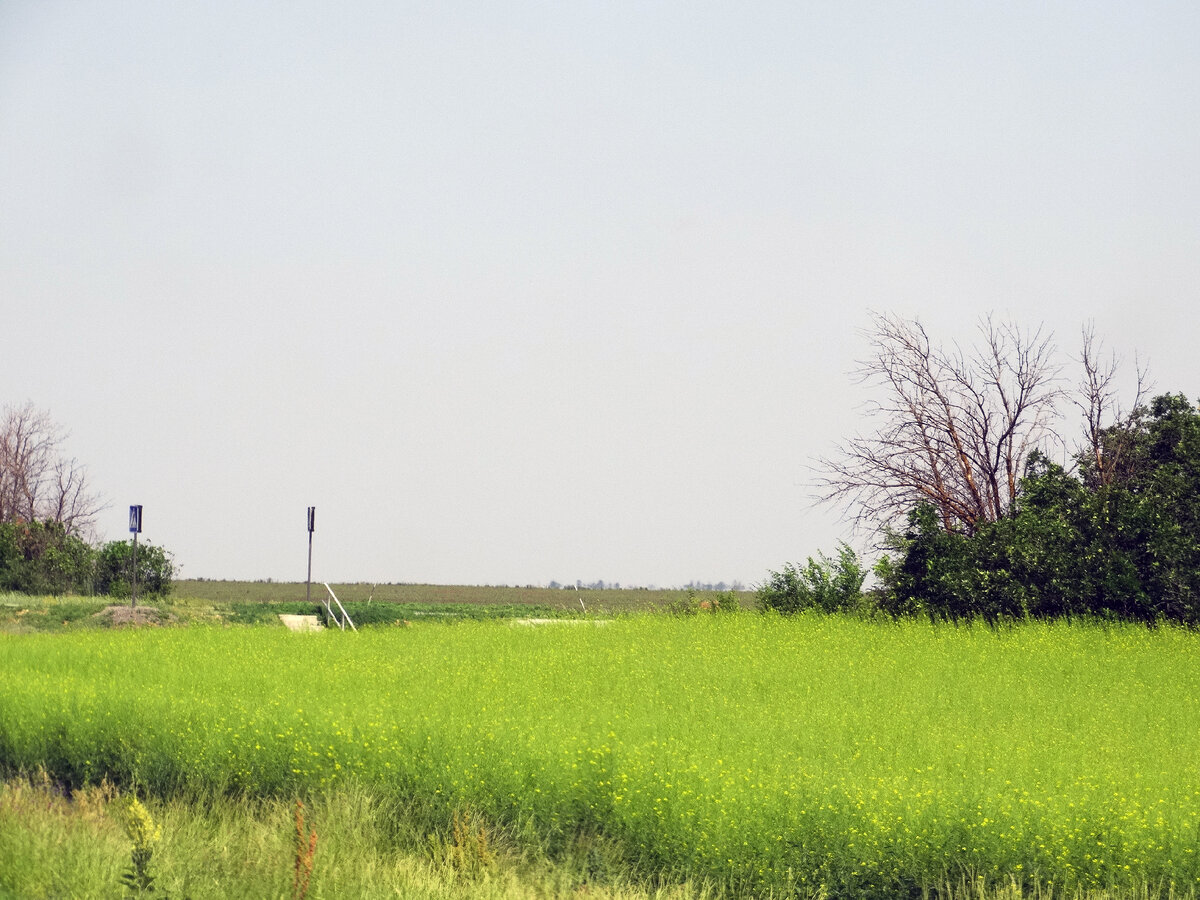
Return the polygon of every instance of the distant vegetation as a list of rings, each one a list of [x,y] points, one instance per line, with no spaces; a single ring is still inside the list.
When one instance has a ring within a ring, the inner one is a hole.
[[[762,604],[785,612],[810,607],[956,619],[979,617],[989,620],[1074,616],[1200,625],[1200,410],[1182,394],[1164,394],[1145,402],[1141,371],[1131,404],[1117,403],[1115,359],[1104,362],[1090,333],[1085,333],[1080,384],[1074,392],[1065,390],[1047,337],[985,320],[981,346],[967,350],[934,345],[919,323],[882,316],[875,321],[872,358],[864,365],[864,379],[876,387],[875,433],[849,441],[826,466],[828,499],[847,501],[861,524],[874,526],[886,553],[876,566],[877,588],[860,603],[848,586],[863,573],[851,550],[772,573],[759,592]],[[1083,414],[1083,439],[1067,466],[1052,461],[1050,450],[1066,443],[1056,428],[1060,406],[1073,406]]]
[[[134,577],[132,544],[118,540],[98,546],[89,541],[97,514],[105,505],[90,489],[85,467],[63,452],[65,434],[46,412],[28,403],[19,407],[7,406],[0,414],[0,591],[15,591],[29,594],[130,596]],[[164,597],[170,592],[174,566],[170,555],[162,548],[144,542],[138,547],[136,579],[141,596]]]
[[[552,589],[573,590],[622,590],[621,582],[606,582],[601,579],[590,583],[585,583],[581,580],[571,583],[564,584],[554,580],[549,582],[548,587]],[[746,590],[745,585],[735,579],[732,583],[721,582],[702,582],[694,580],[683,585],[681,589],[702,592],[722,592],[731,590],[738,592]],[[660,590],[660,588],[628,585],[625,590]]]
[[[661,609],[688,596],[689,589],[606,588],[602,591],[590,588],[565,590],[548,587],[470,586],[361,583],[332,583],[331,587],[343,603],[375,603],[460,606],[469,605],[537,607],[562,613],[608,613],[650,611]],[[304,582],[192,580],[183,579],[175,582],[176,597],[224,603],[232,602],[261,603],[293,602],[305,599],[306,587]],[[317,602],[327,595],[323,584],[313,583],[312,599]],[[719,591],[693,591],[700,600],[709,599]],[[741,592],[747,603],[753,598],[751,592]]]
[[[355,624],[364,627],[478,620],[606,617],[659,611],[700,613],[753,605],[753,593],[631,590],[580,593],[540,588],[471,587],[435,585],[377,585],[361,584],[332,584]],[[282,629],[279,614],[315,615],[324,622],[327,612],[320,600],[325,594],[324,586],[315,585],[312,602],[305,602],[305,583],[186,580],[177,582],[171,597],[154,597],[139,605],[140,617],[113,617],[105,612],[109,600],[66,595],[38,597],[22,593],[0,594],[0,631],[73,631],[139,624],[208,625],[266,625]]]
[[[128,599],[131,594],[133,571],[133,550],[131,541],[112,541],[96,547],[66,530],[62,524],[50,520],[43,522],[20,522],[0,523],[0,591],[13,591],[36,595],[97,595]],[[137,551],[137,581],[139,597],[165,597],[171,592],[174,567],[171,555],[161,547],[140,541]]]

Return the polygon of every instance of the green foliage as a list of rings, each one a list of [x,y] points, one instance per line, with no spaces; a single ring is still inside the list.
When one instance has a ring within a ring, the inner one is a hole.
[[[132,544],[128,542],[111,542],[98,549],[92,547],[58,521],[49,520],[42,522],[20,522],[0,523],[0,591],[12,591],[30,595],[59,596],[70,594],[129,597],[132,571]],[[169,552],[148,543],[138,546],[138,575],[139,595],[163,597],[170,593],[174,568]]]
[[[692,616],[697,615],[700,611],[700,604],[694,590],[689,589],[685,596],[678,597],[668,602],[665,608],[667,613],[674,616]]]
[[[910,513],[906,530],[890,539],[897,561],[887,560],[877,571],[883,584],[881,607],[896,614],[922,613],[951,619],[1077,616],[1200,624],[1200,412],[1181,395],[1163,395],[1138,414],[1129,428],[1107,432],[1103,445],[1120,461],[1111,478],[1101,478],[1093,458],[1082,458],[1076,475],[1036,453],[1031,455],[1016,504],[1008,517],[983,525],[971,536],[945,531],[932,507],[919,506]]]
[[[741,608],[736,592],[731,590],[710,593],[704,600],[694,589],[688,589],[686,595],[674,599],[667,603],[665,609],[668,614],[678,616],[692,616],[704,612],[714,614],[736,612]]]
[[[18,598],[18,603],[0,602],[0,629],[24,632],[31,631],[58,631],[96,625],[95,616],[105,608],[107,601],[90,599],[65,599],[61,597],[33,597],[21,594],[11,594],[6,597]]]
[[[793,614],[810,608],[826,612],[845,612],[860,608],[862,601],[862,587],[866,574],[854,550],[843,542],[839,546],[837,557],[831,558],[820,552],[819,559],[809,557],[804,567],[799,568],[789,563],[779,572],[770,572],[768,580],[758,589],[757,596],[760,607],[785,614]]]
[[[133,546],[131,541],[113,541],[104,545],[97,553],[95,584],[97,592],[111,596],[124,598],[131,596],[133,568]],[[137,550],[137,583],[139,596],[154,597],[165,597],[171,592],[174,567],[171,555],[162,548],[148,543],[139,543]]]
[[[0,590],[16,591],[29,594],[56,595],[71,593],[90,593],[92,589],[94,555],[92,549],[80,538],[67,532],[63,524],[49,520],[44,522],[17,522],[0,524]]]
[[[736,592],[732,590],[716,592],[711,601],[711,607],[713,612],[727,613],[740,611],[741,604]]]

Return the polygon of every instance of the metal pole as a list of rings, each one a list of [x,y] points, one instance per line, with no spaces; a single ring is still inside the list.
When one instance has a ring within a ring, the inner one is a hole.
[[[309,507],[307,512],[308,534],[308,571],[306,585],[306,602],[311,604],[311,579],[312,547],[313,533],[315,525],[315,507]]]
[[[131,598],[131,608],[136,608],[137,596],[137,536],[142,527],[142,505],[130,505],[130,514],[129,530],[133,535],[132,555]]]

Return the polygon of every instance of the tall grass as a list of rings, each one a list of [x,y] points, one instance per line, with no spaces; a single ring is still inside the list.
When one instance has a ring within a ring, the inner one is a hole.
[[[307,637],[274,630],[205,630],[0,636],[0,758],[10,771],[42,765],[69,785],[95,783],[105,776],[160,795],[293,797],[348,783],[478,813],[553,854],[580,833],[602,834],[639,871],[712,880],[735,891],[894,897],[949,882],[1004,884],[1019,881],[1071,888],[1174,886],[1187,893],[1200,883],[1200,639],[1175,629],[1031,624],[1004,630],[911,622],[889,625],[814,615],[791,620],[745,615],[686,619],[637,618],[595,627],[524,629],[489,622]]]
[[[519,900],[587,897],[591,900],[712,900],[703,886],[683,883],[660,889],[637,883],[618,871],[602,886],[589,879],[584,856],[553,867],[544,859],[525,859],[501,842],[495,862],[482,872],[455,867],[452,835],[407,839],[394,833],[405,812],[389,802],[350,787],[323,796],[304,808],[307,826],[320,831],[306,900],[401,898],[405,900]],[[130,860],[130,841],[120,822],[126,799],[101,788],[83,789],[69,800],[49,787],[19,778],[0,784],[0,897],[33,900],[71,897],[75,900],[108,900],[129,895],[120,888],[121,873]],[[297,896],[295,864],[295,806],[280,798],[247,801],[216,797],[199,804],[178,799],[146,802],[163,835],[154,852],[155,895],[205,900],[284,898]]]

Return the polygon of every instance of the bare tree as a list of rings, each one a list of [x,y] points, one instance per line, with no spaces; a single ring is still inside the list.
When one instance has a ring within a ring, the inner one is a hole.
[[[89,486],[85,468],[74,459],[63,456],[62,447],[66,436],[46,412],[27,402],[21,407],[6,407],[0,417],[0,522],[51,520],[62,524],[69,534],[84,534],[91,529],[98,513],[105,507]]]
[[[825,499],[849,501],[856,521],[887,524],[898,520],[920,501],[934,505],[946,530],[972,534],[981,523],[998,520],[1012,506],[1029,453],[1048,443],[1061,443],[1055,428],[1062,396],[1059,367],[1053,363],[1054,348],[1048,335],[986,318],[980,324],[980,343],[970,350],[934,346],[920,321],[876,314],[869,332],[873,356],[861,366],[860,380],[878,389],[869,411],[879,426],[872,435],[856,437],[838,448],[837,456],[820,460],[825,474],[820,483]]]
[[[1149,388],[1146,369],[1135,359],[1136,384],[1133,404],[1127,408],[1118,401],[1117,378],[1120,362],[1115,353],[1104,356],[1102,346],[1096,339],[1093,326],[1089,324],[1083,328],[1080,362],[1084,373],[1073,401],[1084,417],[1084,447],[1080,456],[1086,454],[1085,478],[1099,486],[1108,486],[1118,480],[1132,450],[1134,427],[1143,407]]]

